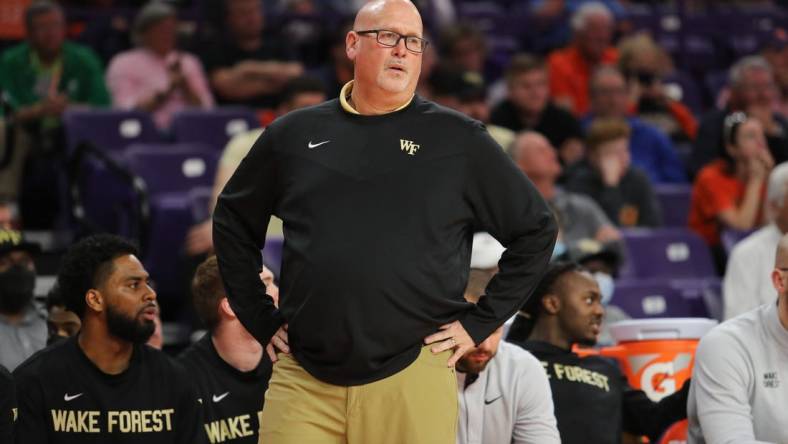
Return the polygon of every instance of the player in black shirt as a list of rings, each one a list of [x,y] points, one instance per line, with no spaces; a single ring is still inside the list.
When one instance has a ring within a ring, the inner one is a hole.
[[[17,416],[17,408],[13,378],[6,368],[0,365],[0,443],[13,443],[13,437],[14,424]]]
[[[551,264],[533,295],[510,329],[507,340],[526,349],[541,361],[550,379],[559,431],[563,444],[621,443],[622,431],[637,435],[646,435],[654,442],[668,426],[686,417],[686,406],[689,382],[679,391],[655,403],[642,391],[631,388],[617,365],[611,360],[598,356],[581,357],[570,350],[574,344],[595,345],[604,314],[599,287],[591,274],[575,263],[559,262]]]
[[[271,360],[264,356],[261,344],[249,334],[236,317],[225,296],[215,256],[211,256],[197,268],[192,284],[195,311],[209,330],[200,340],[182,353],[179,359],[190,371],[190,375],[195,384],[203,407],[205,432],[211,444],[221,443],[254,444],[258,443],[259,416],[262,412],[262,401],[271,373]],[[272,282],[266,284],[268,295],[278,295],[276,285]]]
[[[155,329],[153,319],[157,311],[156,294],[150,286],[149,276],[138,259],[135,247],[119,237],[108,235],[98,235],[84,239],[71,247],[63,259],[57,282],[67,308],[81,317],[82,329],[79,335],[57,343],[35,354],[15,370],[19,411],[16,433],[16,444],[77,444],[102,443],[189,444],[206,442],[200,423],[200,408],[184,368],[161,352],[144,345]]]

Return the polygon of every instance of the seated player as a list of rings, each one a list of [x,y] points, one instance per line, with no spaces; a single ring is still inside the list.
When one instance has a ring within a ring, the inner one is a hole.
[[[646,435],[654,442],[668,426],[686,417],[688,383],[681,390],[654,404],[644,392],[630,387],[617,365],[599,356],[580,357],[571,350],[574,345],[595,345],[604,314],[599,287],[592,274],[573,262],[554,262],[549,267],[542,280],[511,327],[507,340],[525,348],[540,360],[549,378],[555,403],[555,413],[562,442],[566,444],[620,443],[624,432],[636,435]]]
[[[457,444],[540,444],[561,443],[553,410],[553,402],[549,383],[539,362],[529,353],[510,343],[501,342],[504,327],[500,327],[483,342],[465,354],[456,365],[459,393],[459,424],[457,438]],[[479,300],[492,276],[488,271],[471,269],[465,295],[467,301],[475,303]]]
[[[268,386],[268,381],[271,375],[271,360],[263,355],[263,346],[248,333],[237,318],[227,300],[215,256],[211,256],[198,267],[192,283],[192,288],[195,310],[210,332],[182,353],[179,360],[189,369],[203,406],[205,431],[211,443],[245,443],[254,444],[258,443],[259,415],[263,412],[261,400]],[[266,285],[267,293],[273,297],[279,293],[276,285],[267,278],[273,275],[266,269],[260,275]]]
[[[83,239],[71,247],[62,260],[57,282],[67,307],[81,318],[82,328],[78,335],[59,342],[35,354],[14,371],[19,409],[16,431],[16,444],[72,444],[109,443],[190,444],[207,442],[200,423],[201,413],[185,369],[161,352],[144,345],[153,332],[157,305],[156,294],[150,286],[149,276],[137,257],[137,249],[124,239],[110,235],[97,235]]]
[[[770,302],[725,322],[712,330],[702,338],[697,348],[693,376],[694,382],[690,391],[688,406],[689,425],[688,444],[720,443],[788,443],[788,418],[784,409],[788,404],[788,392],[785,385],[788,378],[788,235],[783,235],[778,244],[771,279],[776,295]]]

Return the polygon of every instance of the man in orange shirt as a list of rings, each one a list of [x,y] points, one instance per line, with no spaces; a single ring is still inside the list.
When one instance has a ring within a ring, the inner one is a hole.
[[[618,58],[617,50],[611,45],[615,21],[612,12],[603,4],[599,2],[589,2],[579,8],[572,18],[571,23],[573,31],[573,41],[568,47],[555,51],[549,55],[548,60],[550,76],[550,89],[555,103],[566,107],[578,116],[582,116],[588,111],[589,105],[588,85],[591,74],[596,67],[602,64],[615,64]]]

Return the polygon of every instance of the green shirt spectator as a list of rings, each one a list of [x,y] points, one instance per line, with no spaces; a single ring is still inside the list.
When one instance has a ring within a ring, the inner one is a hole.
[[[65,40],[65,20],[60,6],[46,1],[35,3],[28,8],[25,18],[27,33],[27,41],[5,51],[0,57],[0,86],[5,92],[20,121],[44,120],[46,127],[55,124],[64,110],[70,105],[75,104],[95,106],[108,106],[110,102],[108,93],[103,80],[103,70],[97,56],[88,48]]]
[[[103,71],[100,60],[89,48],[69,42],[63,42],[60,56],[48,66],[44,65],[29,43],[25,42],[6,50],[0,58],[0,85],[7,93],[11,104],[16,107],[24,107],[36,104],[49,94],[49,86],[54,78],[59,77],[56,91],[65,94],[71,103],[87,104],[95,106],[108,106],[110,102],[108,93],[103,80]]]

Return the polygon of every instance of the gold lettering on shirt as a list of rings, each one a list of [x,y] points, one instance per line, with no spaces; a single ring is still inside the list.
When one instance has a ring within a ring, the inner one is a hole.
[[[167,431],[172,431],[172,416],[174,413],[174,409],[161,409],[163,410],[123,411],[109,411],[107,421],[109,434],[115,431],[123,433],[145,433]]]
[[[99,433],[101,432],[98,426],[99,419],[101,412],[97,411],[53,410],[52,408],[51,413],[53,421],[53,427],[55,432],[77,433]]]
[[[205,429],[211,444],[223,443],[229,440],[251,436],[255,433],[251,429],[250,421],[251,417],[250,413],[238,416],[221,419],[204,424]],[[258,412],[258,419],[262,413]]]
[[[109,433],[153,433],[167,431],[172,431],[172,416],[176,410],[172,409],[150,410],[106,411],[106,429],[102,430],[100,426],[102,411],[58,410],[52,408],[51,413],[54,432],[73,433],[101,433],[105,431]]]
[[[580,367],[555,363],[553,365],[553,373],[558,380],[567,380],[573,382],[581,383],[597,387],[607,392],[610,392],[607,376],[603,374]]]

